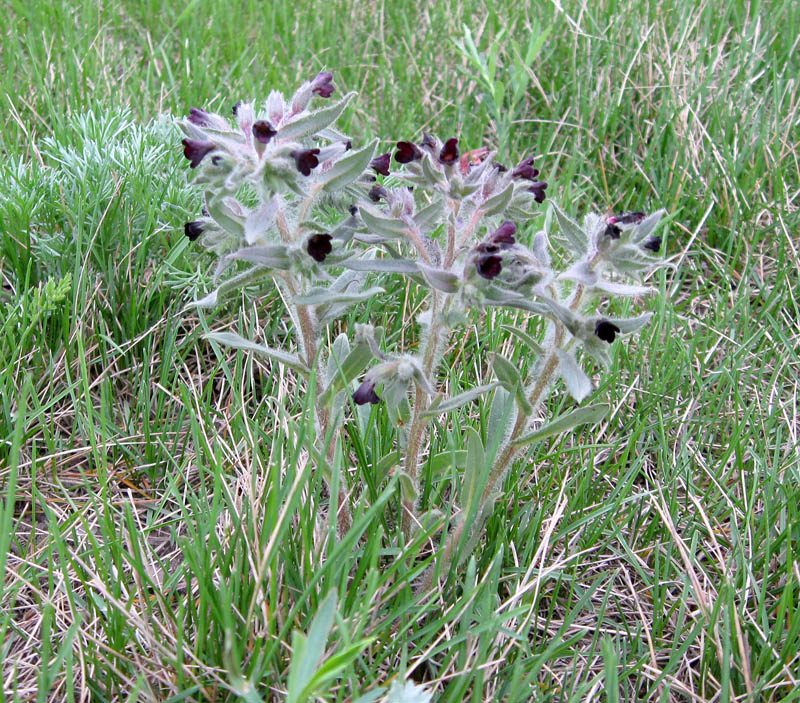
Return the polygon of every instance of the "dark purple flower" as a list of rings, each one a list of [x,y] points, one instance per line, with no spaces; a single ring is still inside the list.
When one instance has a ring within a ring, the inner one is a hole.
[[[363,405],[369,403],[374,404],[378,404],[381,399],[375,392],[375,382],[368,380],[364,380],[352,395],[353,401],[358,405]]]
[[[638,211],[636,212],[629,212],[618,215],[613,215],[607,218],[606,222],[610,225],[623,224],[638,224],[642,222],[645,217],[645,213]]]
[[[312,169],[317,167],[319,165],[319,161],[317,157],[320,152],[319,148],[314,148],[310,149],[300,150],[291,152],[290,154],[295,160],[296,165],[301,174],[305,176],[309,176]]]
[[[211,142],[196,140],[187,138],[182,140],[184,148],[184,155],[190,162],[190,167],[195,168],[199,165],[205,156],[215,149],[215,145]]]
[[[458,159],[460,154],[458,146],[458,139],[454,137],[447,140],[439,154],[439,162],[447,166],[453,165]]]
[[[374,202],[379,202],[382,198],[386,199],[388,195],[388,191],[383,187],[379,185],[375,185],[369,190],[368,197]]]
[[[389,176],[390,161],[391,155],[390,153],[385,153],[371,160],[370,165],[376,172],[384,176]]]
[[[538,181],[534,181],[532,185],[526,190],[534,194],[534,198],[536,202],[540,204],[544,202],[546,196],[545,191],[548,185],[547,182]]]
[[[506,220],[501,225],[490,237],[491,242],[497,245],[502,249],[507,249],[516,243],[513,235],[516,233],[516,226],[513,222]]]
[[[539,174],[539,170],[534,168],[533,167],[533,157],[529,157],[519,162],[519,163],[512,172],[512,178],[520,178],[533,181]]]
[[[328,98],[331,96],[335,89],[332,84],[333,74],[329,72],[320,72],[311,82],[312,92],[324,98]]]
[[[253,135],[257,141],[263,144],[267,144],[277,132],[267,120],[259,120],[253,123],[252,130]]]
[[[662,237],[654,236],[649,239],[642,244],[642,247],[651,251],[655,253],[659,252],[662,242]]]
[[[499,173],[503,173],[508,171],[508,168],[504,165],[498,162],[496,162],[492,165]]]
[[[191,241],[195,241],[202,234],[203,230],[202,223],[198,221],[193,221],[185,223],[184,228],[185,236]]]
[[[238,110],[242,104],[242,103],[241,99],[234,104],[232,108],[232,112],[234,116],[237,116]]]
[[[328,254],[330,254],[332,250],[332,246],[331,242],[332,238],[330,234],[315,234],[308,239],[307,246],[307,251],[312,258],[318,262],[323,262]]]
[[[620,328],[608,320],[603,319],[596,321],[595,328],[595,334],[602,340],[610,344],[615,340],[615,334],[620,333]]]
[[[604,234],[612,239],[620,239],[621,231],[619,227],[612,223],[613,224],[607,224]]]
[[[479,275],[490,280],[497,276],[502,271],[502,262],[500,256],[488,254],[490,255],[486,255],[480,256],[476,262],[476,268]]]
[[[404,141],[397,142],[397,150],[395,153],[395,160],[399,163],[405,164],[419,159],[422,157],[422,153],[415,143]]]
[[[352,141],[350,140],[344,141],[345,151],[348,151],[352,149]]]
[[[355,216],[358,212],[358,208],[354,205],[350,205],[348,209],[349,212],[351,216]]]
[[[188,121],[200,127],[210,126],[209,113],[201,109],[192,107],[189,112]]]

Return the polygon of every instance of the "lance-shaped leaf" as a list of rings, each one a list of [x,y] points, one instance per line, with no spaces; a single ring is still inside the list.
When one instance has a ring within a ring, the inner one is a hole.
[[[455,274],[448,271],[433,268],[418,261],[417,267],[422,274],[426,282],[433,288],[451,294],[456,292],[459,288],[459,277]]]
[[[588,250],[589,238],[582,228],[573,220],[566,215],[556,203],[551,201],[551,205],[555,213],[559,228],[559,234],[554,237],[561,245],[573,253],[577,259],[585,256]]]
[[[226,256],[226,258],[245,261],[262,266],[282,270],[287,270],[290,266],[291,262],[288,253],[288,249],[286,245],[270,245],[262,247],[245,247]]]
[[[543,350],[540,344],[533,339],[529,334],[521,330],[510,325],[501,325],[502,329],[503,329],[519,339],[521,341],[533,351],[537,356],[541,356],[543,354]]]
[[[332,291],[330,288],[314,288],[305,295],[297,296],[294,300],[295,304],[300,305],[315,305],[345,303],[353,303],[365,300],[375,295],[386,292],[384,288],[378,287],[372,287],[366,290],[352,293]]]
[[[273,360],[293,369],[305,376],[309,376],[309,369],[296,355],[255,343],[237,334],[228,332],[218,332],[205,334],[205,338],[223,345],[262,354]]]
[[[466,468],[468,456],[467,450],[452,450],[443,452],[430,456],[427,463],[433,475],[437,475],[453,467],[460,469]]]
[[[378,140],[376,139],[362,149],[349,151],[343,156],[328,170],[319,177],[318,181],[324,184],[323,189],[328,192],[339,190],[357,179],[365,170],[373,157]]]
[[[405,259],[393,259],[385,258],[381,259],[359,258],[352,258],[341,262],[341,265],[354,271],[377,272],[412,274],[418,272],[418,266],[416,262]]]
[[[420,231],[426,232],[432,228],[442,219],[444,206],[441,200],[435,200],[417,212],[413,218],[415,223]]]
[[[559,363],[559,372],[565,383],[570,394],[576,401],[580,402],[593,391],[593,387],[591,381],[585,373],[580,367],[573,353],[558,349]]]
[[[477,513],[477,508],[479,504],[486,478],[486,466],[487,462],[483,444],[480,437],[473,427],[468,427],[464,430],[467,455],[466,464],[461,484],[460,499],[462,508],[468,517]]]
[[[337,102],[327,107],[315,110],[301,115],[282,127],[276,137],[283,140],[298,140],[327,128],[340,116],[349,102],[357,93],[350,92]]]
[[[419,496],[416,486],[410,476],[404,471],[400,471],[396,473],[398,474],[402,498],[406,502],[415,502]]]
[[[628,297],[645,295],[649,295],[655,293],[656,289],[650,286],[646,286],[620,283],[607,280],[601,277],[594,283],[593,288],[613,296],[621,296]]]
[[[429,185],[435,185],[436,183],[445,182],[445,177],[443,173],[433,166],[433,162],[429,153],[424,153],[422,160],[422,170],[425,180],[424,182]]]
[[[660,221],[662,217],[666,214],[666,210],[661,209],[646,217],[636,228],[633,238],[634,243],[639,244],[645,241]]]
[[[635,317],[625,318],[615,318],[611,320],[619,329],[619,334],[630,334],[636,332],[649,322],[653,315],[653,313],[648,312]]]
[[[487,217],[504,212],[511,200],[514,189],[514,183],[510,181],[504,189],[487,199],[481,207],[481,209]]]
[[[440,401],[434,400],[426,411],[422,412],[421,416],[426,418],[435,417],[443,413],[457,409],[476,399],[500,385],[500,381],[475,387],[456,395]]]
[[[257,283],[261,283],[272,278],[273,269],[257,266],[233,277],[224,282],[208,295],[201,299],[188,304],[187,307],[194,307],[207,308],[216,306],[226,295],[234,291]]]
[[[213,197],[207,200],[206,206],[210,215],[222,228],[238,237],[244,237],[245,233],[245,218],[239,211],[238,203],[234,199]],[[237,207],[231,207],[234,202]]]
[[[386,218],[375,214],[367,208],[362,206],[360,210],[361,217],[369,229],[371,233],[392,239],[397,239],[404,238],[408,229],[408,225],[401,220],[390,218]]]
[[[338,391],[344,388],[362,372],[374,357],[369,345],[365,342],[359,342],[344,354],[331,354],[328,365],[328,385],[319,400],[323,405],[328,403]]]
[[[606,415],[609,409],[608,404],[594,404],[574,410],[559,417],[536,430],[523,436],[514,442],[514,446],[520,446],[544,439],[550,436],[562,433],[584,424],[594,424],[602,420]]]
[[[514,394],[521,411],[526,415],[532,414],[532,408],[526,396],[525,389],[519,370],[516,365],[511,362],[500,354],[495,354],[492,364],[493,369],[500,383],[506,391]]]
[[[245,239],[248,244],[252,244],[264,235],[272,226],[275,221],[278,208],[278,200],[277,196],[265,202],[249,214],[245,222],[245,230],[244,228]]]

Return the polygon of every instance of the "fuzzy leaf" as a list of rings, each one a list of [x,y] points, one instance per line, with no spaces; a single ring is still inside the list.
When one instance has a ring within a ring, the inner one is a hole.
[[[593,288],[613,296],[634,296],[649,295],[655,293],[656,289],[650,286],[646,286],[627,284],[609,281],[601,277],[594,283]]]
[[[576,258],[580,258],[586,255],[588,248],[588,237],[581,227],[573,220],[566,215],[556,203],[551,201],[551,205],[555,213],[559,228],[559,234],[553,237],[563,246],[574,254]]]
[[[246,219],[244,231],[245,240],[248,244],[252,244],[258,240],[272,225],[275,220],[278,205],[277,198],[272,198],[251,212]]]
[[[328,192],[339,190],[357,179],[365,170],[373,157],[378,140],[376,139],[362,149],[349,151],[342,157],[327,171],[320,176],[318,181],[324,184],[323,189]]]
[[[435,417],[441,414],[461,407],[474,400],[497,387],[500,383],[496,382],[478,386],[446,399],[434,405],[433,402],[428,410],[421,413],[422,417]]]
[[[433,288],[451,294],[456,292],[459,287],[459,277],[451,272],[430,267],[422,263],[417,263],[417,267],[422,274],[427,283]]]
[[[514,446],[526,445],[553,435],[559,434],[584,424],[594,424],[602,420],[609,410],[609,406],[605,404],[594,404],[574,410],[557,418],[541,427],[535,431],[525,435],[514,442]]]
[[[620,329],[620,334],[630,334],[636,332],[648,323],[652,317],[653,313],[648,312],[635,317],[625,318],[615,318],[611,321]]]
[[[257,266],[227,280],[206,296],[199,300],[188,304],[187,307],[194,307],[207,308],[216,306],[224,296],[233,291],[242,288],[243,288],[272,278],[272,270],[267,268]]]
[[[532,408],[527,398],[524,385],[519,371],[517,366],[499,354],[495,354],[492,365],[500,383],[503,387],[507,391],[515,394],[520,410],[526,415],[532,414]]]
[[[358,302],[368,299],[373,296],[385,292],[385,289],[378,287],[372,287],[366,290],[354,293],[337,292],[333,291],[329,288],[314,288],[307,295],[297,296],[294,300],[295,304],[300,305],[315,305]]]
[[[417,263],[413,261],[405,259],[392,259],[386,258],[380,259],[352,258],[341,262],[341,265],[355,271],[398,273],[409,274],[418,273]]]
[[[580,402],[593,391],[593,387],[591,381],[585,373],[579,366],[575,357],[571,352],[567,352],[563,350],[558,350],[558,354],[560,362],[559,367],[559,372],[564,380],[570,394],[576,401]]]
[[[288,250],[286,245],[271,245],[260,247],[245,247],[228,255],[226,258],[233,260],[241,260],[273,269],[286,270],[290,267],[290,260],[288,254]]]
[[[425,688],[410,681],[400,682],[395,679],[392,683],[385,699],[385,703],[430,703],[432,696]]]
[[[271,359],[280,363],[297,371],[305,376],[309,375],[309,369],[296,355],[255,343],[237,334],[228,332],[217,332],[204,335],[205,338],[223,345],[254,352],[265,355]]]
[[[417,212],[413,218],[420,231],[427,231],[433,227],[442,218],[443,212],[443,203],[439,200],[435,200]]]
[[[537,356],[541,356],[543,352],[541,345],[532,338],[529,334],[510,325],[501,325],[502,329],[512,334],[529,347]]]
[[[333,588],[320,605],[311,623],[307,636],[295,631],[293,635],[293,645],[298,644],[293,648],[287,687],[286,703],[299,703],[305,700],[311,691],[313,679],[318,669],[326,648],[328,638],[335,618],[336,604],[336,592]]]
[[[279,131],[277,137],[282,140],[297,140],[318,132],[330,126],[342,113],[349,102],[357,93],[350,92],[337,102],[327,107],[315,110],[301,115],[282,127]]]
[[[481,209],[486,216],[490,216],[502,213],[507,207],[511,200],[513,193],[514,185],[512,181],[501,191],[487,199],[481,207]]]
[[[361,206],[360,211],[361,217],[371,232],[385,237],[397,239],[405,237],[409,226],[401,220],[390,218],[386,218],[375,214],[365,207]]]

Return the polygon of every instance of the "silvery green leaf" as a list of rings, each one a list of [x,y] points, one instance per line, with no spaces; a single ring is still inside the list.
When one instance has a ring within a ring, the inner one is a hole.
[[[451,411],[461,407],[471,402],[500,385],[498,381],[492,383],[478,386],[446,399],[439,402],[434,401],[427,410],[421,413],[422,417],[435,417],[443,413]]]
[[[519,329],[509,325],[501,325],[502,329],[503,329],[519,339],[527,346],[538,356],[544,355],[541,345],[537,342],[527,333]]]
[[[460,278],[452,272],[430,267],[418,261],[417,267],[422,274],[428,284],[433,288],[451,294],[456,292],[459,288]]]
[[[411,478],[406,472],[401,470],[397,472],[401,489],[401,493],[403,501],[408,502],[415,502],[419,496],[417,489]]]
[[[364,233],[355,233],[354,238],[355,240],[369,245],[386,243],[390,237],[380,235]],[[392,235],[391,238],[396,239],[398,235]]]
[[[206,203],[209,214],[220,226],[238,237],[244,237],[245,231],[245,224],[243,215],[232,207],[232,199],[226,198],[209,198]]]
[[[515,302],[525,301],[525,297],[522,293],[501,287],[496,284],[492,283],[482,288],[487,305],[511,305]]]
[[[471,164],[470,168],[465,179],[465,183],[471,185],[479,182],[487,168],[492,165],[497,154],[497,151],[490,151],[479,164]]]
[[[535,234],[532,245],[532,250],[535,256],[542,264],[548,268],[551,268],[551,260],[546,231],[540,230]]]
[[[588,355],[602,367],[607,370],[610,366],[611,362],[610,352],[612,346],[593,335],[589,338],[583,340],[583,346],[584,352]]]
[[[374,466],[374,475],[377,481],[379,482],[385,479],[391,469],[400,464],[403,454],[399,451],[393,451],[380,459]]]
[[[495,354],[492,363],[493,369],[500,383],[506,391],[514,393],[520,409],[524,415],[530,415],[533,410],[527,398],[524,385],[518,367],[500,354]]]
[[[593,271],[588,261],[584,259],[575,263],[568,269],[559,275],[557,279],[563,279],[575,281],[584,285],[591,287],[595,285],[599,278],[597,272]]]
[[[270,269],[257,266],[227,280],[219,286],[211,293],[200,300],[188,304],[187,307],[196,307],[207,308],[216,306],[223,296],[234,290],[246,287],[256,283],[271,279],[273,271]]]
[[[637,331],[649,322],[653,315],[653,313],[648,312],[638,316],[627,318],[614,318],[611,320],[619,329],[621,334],[630,334]]]
[[[349,102],[357,93],[351,92],[332,105],[303,114],[289,122],[280,128],[277,137],[282,140],[292,139],[297,140],[318,132],[330,126],[342,113]]]
[[[365,170],[373,157],[378,140],[374,139],[371,143],[361,149],[348,152],[342,157],[327,171],[320,176],[318,181],[324,184],[324,191],[333,191],[338,190],[357,179]]]
[[[360,212],[362,219],[372,233],[385,237],[397,239],[405,237],[409,226],[401,220],[390,218],[386,218],[375,214],[367,208],[362,206]]]
[[[353,216],[349,216],[341,222],[330,232],[330,236],[334,239],[347,243],[353,238],[356,229],[359,225],[357,218]]]
[[[593,288],[613,296],[634,296],[649,295],[656,292],[655,288],[648,286],[626,284],[609,281],[601,277],[595,282]]]
[[[245,240],[248,244],[252,244],[262,237],[272,226],[275,220],[278,206],[278,197],[274,197],[253,210],[246,218],[244,230]]]
[[[495,390],[488,420],[486,450],[487,462],[491,465],[495,460],[498,450],[510,436],[517,418],[517,405],[514,394],[510,393],[500,386]]]
[[[551,309],[545,304],[523,299],[513,299],[499,304],[518,309],[520,309],[540,315],[549,316],[551,315]],[[487,303],[492,305],[495,303]]]
[[[413,261],[405,259],[390,259],[386,258],[380,259],[351,259],[344,260],[341,265],[355,271],[380,272],[409,274],[418,272],[417,263]]]
[[[595,424],[603,419],[609,410],[609,406],[605,404],[594,404],[571,411],[544,425],[535,431],[525,435],[514,442],[515,446],[526,445],[553,435],[560,434],[580,425],[589,424]]]
[[[573,220],[566,215],[556,203],[551,201],[551,205],[556,215],[559,227],[559,235],[553,236],[559,243],[574,254],[578,258],[585,256],[588,251],[589,240],[583,229]]]
[[[323,405],[328,403],[335,393],[340,389],[345,387],[363,371],[374,357],[369,345],[360,341],[343,356],[341,354],[331,355],[328,364],[328,385],[319,400]]]
[[[593,391],[593,387],[591,381],[585,373],[580,367],[573,353],[562,350],[558,350],[559,362],[559,373],[564,380],[570,394],[576,401],[580,402]]]
[[[378,287],[372,287],[366,290],[354,293],[338,292],[333,291],[329,288],[318,288],[311,289],[307,294],[295,297],[294,302],[298,305],[314,305],[344,303],[352,303],[362,301],[368,299],[373,296],[385,292],[385,289]]]
[[[453,467],[460,469],[465,468],[468,458],[468,454],[467,450],[450,450],[433,455],[428,459],[428,464],[433,475],[437,475]]]
[[[326,648],[329,635],[334,622],[336,613],[337,597],[336,589],[331,589],[325,598],[319,605],[309,628],[307,636],[295,630],[292,639],[292,654],[287,685],[286,703],[303,703],[309,696],[313,689],[314,678],[317,673]]]
[[[443,204],[441,200],[435,200],[417,212],[414,216],[414,221],[420,231],[428,231],[441,220],[443,213]]]
[[[305,364],[296,355],[255,343],[235,333],[223,332],[204,334],[205,338],[223,345],[254,352],[265,355],[271,359],[291,368],[306,376],[309,374],[309,370]]]
[[[645,241],[658,224],[663,216],[666,214],[666,210],[662,209],[647,216],[636,228],[633,238],[634,243],[639,244]]]
[[[462,508],[468,513],[474,513],[480,500],[486,477],[486,469],[487,460],[482,441],[475,429],[471,427],[467,427],[464,432],[467,455],[467,459],[461,483],[460,500]]]
[[[286,245],[271,245],[260,247],[245,247],[228,255],[229,259],[245,261],[273,269],[286,270],[289,268],[291,262],[288,254],[288,249]]]
[[[640,247],[631,244],[618,247],[608,256],[608,260],[616,271],[630,276],[638,280],[641,274],[649,270],[654,266],[652,258],[645,253]]]
[[[395,679],[391,685],[386,697],[384,703],[430,703],[432,697],[432,693],[428,692],[425,688],[410,681],[401,682]]]
[[[541,299],[550,310],[555,317],[574,335],[582,321],[581,317],[559,302],[544,296]]]
[[[434,184],[445,182],[445,177],[443,173],[434,167],[431,157],[429,153],[424,153],[421,161],[422,169],[427,185],[436,185]]]
[[[503,190],[487,199],[481,207],[481,209],[487,217],[504,212],[511,200],[514,188],[514,184],[511,180]]]
[[[326,383],[330,384],[331,381],[339,371],[344,360],[350,352],[350,344],[346,333],[340,333],[335,339],[330,349],[330,354],[327,361],[326,376]]]

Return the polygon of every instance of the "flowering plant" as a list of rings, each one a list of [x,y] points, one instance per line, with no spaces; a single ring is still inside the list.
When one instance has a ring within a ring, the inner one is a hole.
[[[195,108],[179,124],[185,134],[184,153],[204,194],[203,216],[185,225],[185,235],[218,255],[214,291],[194,304],[205,308],[217,305],[225,295],[245,287],[256,291],[277,288],[289,316],[296,349],[276,349],[230,333],[211,333],[209,339],[264,355],[315,382],[316,460],[328,478],[349,403],[383,405],[396,429],[396,451],[382,463],[400,474],[402,529],[407,537],[439,511],[422,514],[418,503],[420,476],[434,421],[485,396],[491,402],[486,438],[467,427],[465,450],[450,453],[460,478],[459,509],[438,560],[441,569],[466,554],[478,537],[513,459],[528,445],[547,436],[602,419],[608,407],[600,403],[579,407],[548,422],[540,418],[545,401],[560,378],[575,401],[584,401],[594,387],[583,367],[590,359],[607,369],[614,341],[643,327],[651,313],[617,319],[597,312],[597,302],[606,297],[638,297],[655,292],[641,280],[660,265],[661,238],[653,233],[663,213],[588,214],[580,225],[552,203],[556,229],[525,234],[541,213],[547,189],[530,155],[507,167],[488,149],[463,153],[457,137],[441,140],[426,133],[419,143],[400,140],[390,152],[377,154],[378,140],[359,147],[334,125],[355,94],[333,101],[332,73],[323,72],[301,86],[289,100],[274,90],[261,106],[239,102],[233,108],[235,121]],[[525,347],[532,362],[525,373],[497,352],[491,358],[495,380],[449,396],[437,377],[449,340],[468,322],[470,313],[506,307],[543,319],[541,338],[534,338],[524,326],[503,325],[504,332]],[[327,326],[356,304],[385,294],[384,288],[370,284],[374,274],[406,277],[426,291],[426,308],[416,317],[421,339],[416,351],[384,349],[382,330],[365,323],[325,344]],[[339,493],[338,524],[342,531],[349,526],[347,493]],[[315,95],[326,102],[311,106]]]

